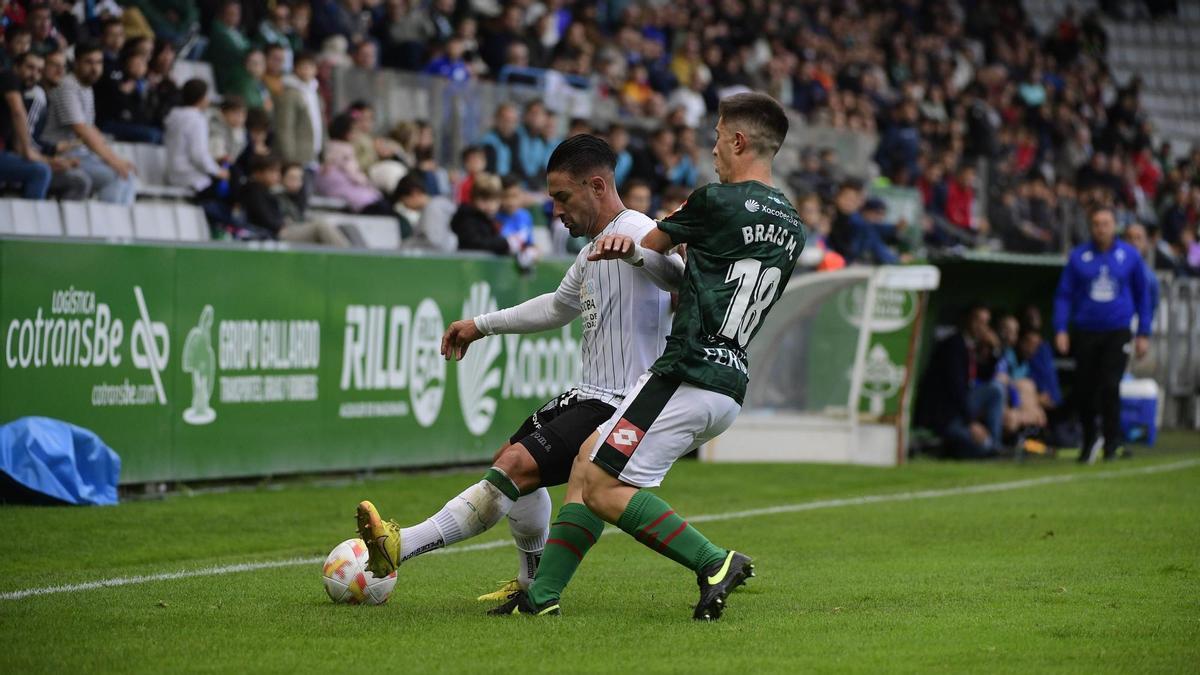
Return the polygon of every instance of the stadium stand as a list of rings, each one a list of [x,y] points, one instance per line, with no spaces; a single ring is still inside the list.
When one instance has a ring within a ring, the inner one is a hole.
[[[548,25],[542,3],[487,7],[454,2],[448,15],[421,3],[393,7],[295,2],[297,22],[257,34],[267,7],[243,2],[237,10],[207,4],[189,26],[151,25],[128,11],[125,42],[152,59],[140,93],[162,121],[189,79],[208,83],[213,104],[232,92],[261,102],[266,135],[253,143],[249,120],[244,133],[253,153],[277,152],[270,135],[280,121],[272,104],[296,84],[287,69],[301,51],[318,51],[318,96],[304,100],[322,130],[340,113],[354,114],[356,160],[384,196],[403,173],[418,172],[433,197],[463,195],[461,152],[485,137],[499,103],[545,101],[544,122],[520,121],[518,135],[550,149],[567,132],[608,130],[614,123],[631,132],[623,173],[652,183],[652,216],[713,174],[707,148],[715,104],[722,96],[747,89],[767,91],[788,105],[798,119],[778,163],[796,200],[813,190],[823,197],[813,240],[839,248],[831,188],[848,175],[865,181],[868,196],[883,200],[883,241],[902,260],[970,249],[1062,253],[1080,240],[1077,214],[1100,203],[1116,206],[1121,224],[1147,223],[1163,269],[1187,274],[1200,194],[1191,189],[1200,161],[1188,151],[1200,128],[1190,113],[1200,101],[1200,58],[1187,40],[1200,19],[1195,3],[1048,1],[1023,3],[923,0],[895,12],[887,2],[847,8],[825,1],[801,5],[739,2],[663,6],[631,4],[618,13],[603,13],[585,4],[563,4]],[[191,202],[202,207],[213,236],[238,239],[271,236],[241,221],[236,195],[246,167],[238,156],[217,158],[231,167],[231,182],[217,193],[196,195],[165,180],[165,150],[153,144],[113,143],[114,151],[137,165],[139,200]],[[305,189],[313,216],[356,225],[373,247],[398,245],[401,234],[380,236],[380,221],[352,212],[344,200],[314,193]],[[566,239],[547,220],[536,175],[531,177],[529,207],[539,225],[537,240],[550,254],[566,252]],[[87,15],[86,3],[66,3],[75,40],[97,33],[102,16]],[[106,77],[118,79],[120,63],[113,52],[106,56]],[[956,183],[965,163],[977,167],[969,185]],[[662,127],[671,130],[670,144],[656,149],[654,140]],[[34,122],[38,97],[24,84]],[[132,231],[114,210],[118,237]],[[276,45],[247,61],[251,46]],[[44,87],[54,86],[62,74],[46,73]],[[325,168],[306,167],[309,184]],[[5,53],[6,70],[19,54]],[[53,46],[72,48],[60,35]]]

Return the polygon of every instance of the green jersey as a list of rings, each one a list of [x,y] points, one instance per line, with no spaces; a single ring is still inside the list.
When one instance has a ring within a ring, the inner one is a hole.
[[[784,290],[805,242],[805,233],[796,211],[781,192],[755,180],[729,184],[711,183],[694,191],[680,208],[657,225],[677,244],[687,244],[687,261],[676,314],[664,353],[651,368],[652,372],[730,396],[741,405],[746,391],[749,364],[745,349]]]

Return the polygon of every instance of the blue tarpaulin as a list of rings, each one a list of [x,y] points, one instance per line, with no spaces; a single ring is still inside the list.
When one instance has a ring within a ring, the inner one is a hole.
[[[117,486],[121,467],[120,457],[93,432],[65,422],[43,417],[25,417],[0,427],[0,480],[0,501],[86,505],[109,505],[118,503]]]

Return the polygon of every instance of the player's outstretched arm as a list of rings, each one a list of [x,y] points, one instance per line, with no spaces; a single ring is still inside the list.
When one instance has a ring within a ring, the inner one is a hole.
[[[661,251],[635,243],[630,236],[619,234],[603,235],[596,239],[588,256],[588,261],[611,260],[621,260],[631,265],[642,268],[656,286],[663,290],[670,292],[678,291],[683,278],[684,262],[679,255],[665,252],[671,248],[669,237],[666,237],[668,245]],[[657,248],[659,243],[653,242]]]
[[[471,343],[486,336],[500,334],[540,332],[566,325],[579,315],[580,311],[557,300],[554,293],[545,293],[513,307],[454,322],[449,327],[444,335],[440,353],[447,359],[461,360],[465,355],[468,347]]]

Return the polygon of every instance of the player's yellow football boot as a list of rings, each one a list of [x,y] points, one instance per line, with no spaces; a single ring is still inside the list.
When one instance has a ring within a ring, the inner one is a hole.
[[[561,609],[558,600],[549,601],[539,606],[533,602],[526,591],[518,591],[509,598],[507,602],[500,606],[488,611],[489,616],[511,616],[515,615],[538,616],[561,616]]]
[[[371,501],[361,501],[357,508],[357,527],[359,535],[367,546],[369,555],[368,570],[377,578],[384,578],[397,569],[400,563],[401,540],[400,527],[395,521],[384,521]]]
[[[726,608],[726,600],[729,594],[738,587],[746,583],[747,579],[755,576],[755,569],[751,558],[736,551],[729,551],[723,560],[714,563],[697,574],[701,598],[695,608],[693,618],[697,620],[718,620]]]
[[[502,602],[507,600],[514,594],[521,591],[522,589],[517,579],[498,582],[502,585],[497,590],[477,597],[477,601],[482,602]]]

